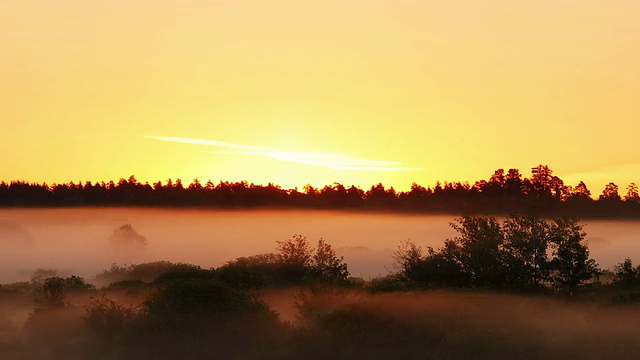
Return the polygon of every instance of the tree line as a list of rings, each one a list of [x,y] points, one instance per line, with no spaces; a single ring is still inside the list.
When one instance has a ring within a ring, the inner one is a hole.
[[[415,211],[431,213],[447,213],[506,214],[516,212],[549,216],[568,215],[584,217],[599,216],[640,217],[640,196],[637,184],[631,183],[624,192],[613,182],[607,184],[598,198],[594,200],[591,192],[582,181],[574,186],[566,185],[548,166],[540,165],[532,169],[531,178],[524,177],[518,169],[498,169],[486,180],[479,180],[472,184],[465,182],[438,182],[433,186],[424,187],[414,182],[409,191],[397,191],[393,188],[378,184],[364,190],[353,185],[347,186],[337,183],[319,188],[307,185],[302,189],[284,189],[274,184],[258,185],[244,181],[215,183],[210,180],[203,184],[197,177],[188,186],[179,179],[153,183],[141,183],[134,176],[114,182],[72,182],[65,184],[30,183],[23,181],[0,182],[0,206],[158,206],[181,207],[198,206],[224,208],[245,208],[268,207],[338,209],[379,209],[397,211]]]

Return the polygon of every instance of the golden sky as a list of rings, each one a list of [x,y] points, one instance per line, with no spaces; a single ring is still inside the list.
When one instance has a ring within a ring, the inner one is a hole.
[[[366,187],[379,182],[404,190],[413,182],[431,186],[436,180],[471,181],[489,177],[496,168],[520,168],[526,176],[532,166],[547,164],[571,186],[583,179],[596,195],[609,180],[624,188],[632,181],[640,183],[640,2],[636,0],[475,1],[231,0],[209,1],[123,0],[1,0],[0,13],[0,180],[21,179],[42,182],[114,180],[135,175],[140,181],[207,179],[279,184],[287,188],[311,183],[318,186],[338,182]]]

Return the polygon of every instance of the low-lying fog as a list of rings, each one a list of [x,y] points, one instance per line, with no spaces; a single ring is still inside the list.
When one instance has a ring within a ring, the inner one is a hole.
[[[367,279],[394,271],[392,253],[402,240],[411,239],[423,247],[429,246],[440,247],[446,237],[454,236],[455,232],[448,225],[455,217],[449,216],[339,212],[335,211],[248,210],[228,211],[182,209],[178,210],[126,208],[76,208],[72,209],[0,209],[0,283],[29,279],[36,268],[56,269],[60,275],[80,275],[88,279],[115,263],[128,264],[162,260],[195,264],[205,268],[216,267],[237,257],[275,251],[276,241],[289,238],[294,234],[306,235],[313,244],[321,236],[344,257],[352,274]],[[611,268],[628,257],[640,263],[640,221],[628,220],[591,220],[584,222],[592,258],[603,268]],[[147,246],[116,247],[109,240],[115,229],[130,223],[134,230],[148,240]]]

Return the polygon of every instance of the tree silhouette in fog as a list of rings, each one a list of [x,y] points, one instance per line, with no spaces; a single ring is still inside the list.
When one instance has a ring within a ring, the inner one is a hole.
[[[126,224],[115,229],[109,239],[110,243],[115,246],[120,247],[125,247],[144,248],[147,244],[148,241],[147,238],[137,233],[137,231],[133,228],[131,224]]]
[[[437,250],[429,247],[427,255],[423,255],[420,247],[410,242],[403,242],[396,253],[395,258],[400,270],[400,279],[410,284],[422,287],[467,287],[497,289],[534,289],[544,287],[551,287],[558,291],[570,293],[576,289],[585,285],[598,276],[599,272],[596,262],[589,258],[589,252],[584,240],[585,234],[577,219],[559,218],[550,223],[533,216],[511,215],[500,224],[494,217],[466,216],[455,220],[450,226],[457,231],[458,236],[445,240],[443,247]],[[548,259],[548,252],[552,253],[552,258]]]
[[[553,255],[554,257],[551,262],[552,276],[552,280],[557,288],[570,292],[581,285],[586,281],[590,280],[598,274],[597,264],[593,259],[589,259],[589,251],[587,246],[584,242],[586,234],[577,219],[563,218],[559,218],[554,221],[550,228],[549,235],[549,240],[552,245]]]
[[[220,268],[220,276],[227,283],[240,284],[244,287],[257,288],[266,286],[316,283],[338,285],[345,284],[347,279],[350,274],[347,265],[342,257],[338,257],[330,244],[320,237],[317,243],[317,247],[313,248],[306,236],[296,234],[287,239],[277,241],[276,253],[261,254],[247,257],[241,257],[229,262]]]

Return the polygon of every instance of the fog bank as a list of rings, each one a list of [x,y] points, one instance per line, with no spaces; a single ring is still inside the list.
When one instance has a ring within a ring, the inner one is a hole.
[[[114,263],[127,264],[161,260],[192,263],[207,268],[221,265],[227,261],[238,257],[274,251],[277,241],[299,234],[307,236],[313,242],[322,237],[344,256],[352,274],[367,279],[393,272],[392,253],[402,240],[411,239],[423,247],[430,246],[439,247],[447,237],[456,236],[448,224],[455,216],[366,213],[358,213],[335,211],[253,210],[224,211],[184,209],[96,208],[71,208],[67,209],[0,209],[0,282],[27,280],[36,268],[57,269],[60,274],[75,274],[89,278]],[[604,268],[611,268],[628,257],[640,262],[640,242],[636,238],[640,231],[640,220],[590,220],[584,222],[592,257]],[[115,246],[109,240],[114,230],[130,223],[137,233],[147,239],[146,246]]]

